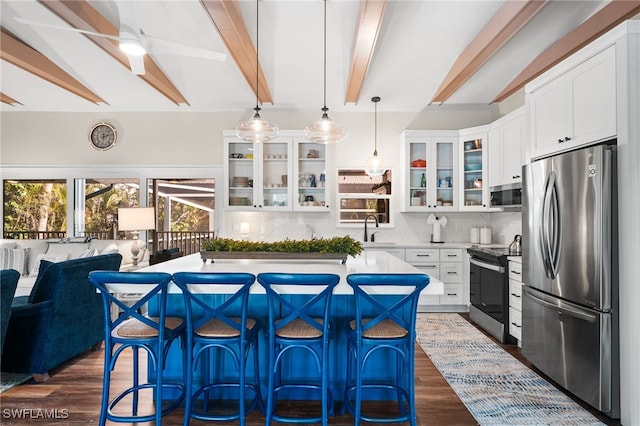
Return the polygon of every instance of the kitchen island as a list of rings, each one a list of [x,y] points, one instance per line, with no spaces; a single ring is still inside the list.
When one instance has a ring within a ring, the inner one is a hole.
[[[340,276],[340,283],[335,287],[331,310],[331,315],[336,331],[336,338],[331,345],[330,379],[332,391],[335,401],[339,401],[345,386],[347,348],[346,335],[349,321],[354,317],[354,303],[352,291],[346,281],[347,275],[355,273],[389,274],[394,273],[424,273],[400,259],[384,251],[365,251],[357,256],[348,258],[346,264],[335,261],[297,261],[249,260],[218,260],[214,263],[203,262],[199,253],[140,269],[140,272],[243,272],[255,274],[266,272],[305,273],[332,273]],[[267,318],[266,296],[263,288],[256,282],[251,289],[249,304],[249,315],[262,324],[266,324]],[[176,343],[170,350],[165,376],[170,380],[180,380],[182,373],[180,349]],[[283,367],[283,377],[305,377],[309,366],[313,364],[303,356]],[[193,287],[192,292],[202,291],[202,298],[213,304],[220,304],[231,292],[217,286],[215,295],[211,293],[211,288],[201,288]],[[379,300],[391,302],[401,296],[406,290],[391,286],[378,287]],[[380,367],[373,377],[386,377],[388,372],[395,371],[393,359],[381,359],[370,360]],[[180,316],[184,311],[180,294],[174,294],[169,297],[167,314]],[[433,278],[422,293],[437,295],[443,293],[443,283]],[[262,332],[259,344],[261,352],[260,359],[261,369],[267,365],[266,349],[268,345]],[[291,292],[291,299],[309,297],[285,286],[278,286],[282,293]],[[225,360],[216,360],[217,369],[235,374],[233,365],[225,365]],[[132,286],[119,286],[112,289],[117,292],[135,293],[136,289]],[[266,376],[261,377],[263,391],[266,391]],[[172,285],[169,292],[176,293],[180,292],[176,286]],[[307,397],[303,393],[291,397],[303,399]],[[154,316],[154,307],[150,305],[150,314]],[[197,373],[193,380],[198,382],[199,378]],[[385,395],[379,395],[379,399],[386,399]],[[315,370],[309,374],[316,375]],[[247,365],[252,365],[250,359]]]

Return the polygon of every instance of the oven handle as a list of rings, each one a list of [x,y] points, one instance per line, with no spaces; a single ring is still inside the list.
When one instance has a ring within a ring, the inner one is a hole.
[[[501,273],[505,273],[505,268],[501,266],[488,263],[484,262],[471,258],[470,263],[480,267]]]

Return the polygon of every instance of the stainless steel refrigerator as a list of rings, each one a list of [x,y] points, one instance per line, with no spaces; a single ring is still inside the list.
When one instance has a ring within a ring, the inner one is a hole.
[[[618,317],[616,149],[611,145],[598,145],[535,161],[524,167],[523,212],[523,259],[522,354],[547,376],[584,401],[613,418],[619,417],[619,336]]]

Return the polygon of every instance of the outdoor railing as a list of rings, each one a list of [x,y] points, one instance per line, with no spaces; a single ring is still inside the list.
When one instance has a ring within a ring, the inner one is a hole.
[[[154,251],[158,252],[164,249],[174,248],[178,248],[186,255],[200,252],[201,248],[205,241],[209,240],[214,238],[214,232],[168,231],[157,231],[151,234],[155,234],[156,241],[150,240],[149,245]]]
[[[10,239],[50,239],[65,238],[67,233],[64,231],[3,231],[3,238]]]
[[[182,231],[157,231],[159,232],[149,233],[149,248],[154,251],[158,252],[164,249],[174,248],[178,248],[186,255],[198,253],[205,241],[214,238],[214,232]],[[66,231],[4,231],[3,238],[14,239],[54,239],[67,237]],[[111,231],[86,231],[83,236],[98,239],[114,239]],[[155,234],[155,241],[152,239]]]

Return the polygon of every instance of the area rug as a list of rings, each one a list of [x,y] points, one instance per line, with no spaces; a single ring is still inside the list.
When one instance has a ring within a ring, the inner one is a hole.
[[[604,425],[601,422],[578,404],[523,364],[478,330],[458,314],[419,313],[417,321],[417,342],[450,385],[480,425]]]
[[[13,387],[23,383],[30,379],[33,376],[26,374],[15,373],[5,372],[0,372],[0,394],[12,388]]]

